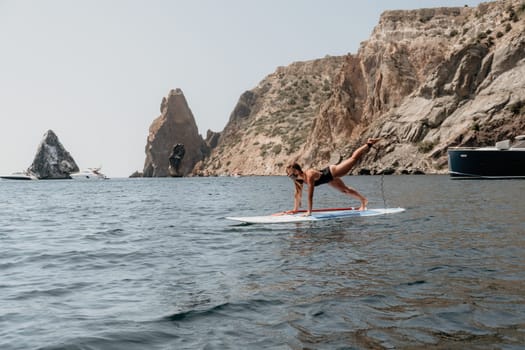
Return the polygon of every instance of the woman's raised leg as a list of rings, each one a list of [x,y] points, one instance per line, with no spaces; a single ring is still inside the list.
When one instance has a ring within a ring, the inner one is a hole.
[[[345,176],[350,170],[357,162],[371,147],[369,144],[372,145],[379,141],[379,138],[369,138],[366,144],[360,147],[352,153],[351,157],[347,159],[336,165],[331,165],[330,168],[333,178]]]

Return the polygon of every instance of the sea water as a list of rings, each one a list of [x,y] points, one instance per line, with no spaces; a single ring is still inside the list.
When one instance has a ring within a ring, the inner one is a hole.
[[[293,185],[286,177],[115,179],[104,181],[0,181],[0,349],[313,349],[474,348],[523,349],[525,344],[525,181],[452,180],[446,176],[356,176],[343,179],[370,199],[369,207],[405,207],[406,212],[389,216],[354,218],[312,223],[273,225],[243,225],[223,219],[227,216],[262,215],[293,208]],[[316,188],[314,207],[358,206],[357,202],[326,186]]]

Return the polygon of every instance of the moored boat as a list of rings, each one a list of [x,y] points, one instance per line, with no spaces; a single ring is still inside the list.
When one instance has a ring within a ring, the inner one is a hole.
[[[453,178],[504,179],[517,178],[521,178],[525,179],[525,135],[516,136],[515,143],[511,146],[510,140],[506,140],[498,142],[492,147],[480,147],[476,148],[470,147],[452,147],[448,149],[448,154],[449,174]]]
[[[16,172],[9,175],[0,175],[1,180],[2,179],[11,180],[38,180],[38,178],[34,175],[26,171],[22,171],[24,172]]]
[[[109,178],[99,170],[102,168],[88,168],[75,173],[70,174],[71,179],[78,180],[104,180],[109,179]]]

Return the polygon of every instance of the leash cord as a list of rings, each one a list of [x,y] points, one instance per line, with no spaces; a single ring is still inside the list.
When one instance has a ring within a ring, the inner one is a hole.
[[[385,210],[387,207],[386,199],[384,189],[384,172],[385,171],[381,172],[380,185],[381,189],[381,193],[384,205]]]

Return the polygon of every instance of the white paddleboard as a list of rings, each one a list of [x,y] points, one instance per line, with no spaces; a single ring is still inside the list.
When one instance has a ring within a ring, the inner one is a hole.
[[[344,208],[340,209],[315,209],[310,216],[303,216],[305,211],[294,214],[283,214],[279,213],[271,215],[261,216],[239,217],[226,217],[226,219],[248,223],[259,223],[263,224],[284,223],[311,222],[316,221],[352,217],[362,217],[382,215],[399,213],[406,210],[403,208],[385,208],[369,209],[361,211],[350,208]]]

